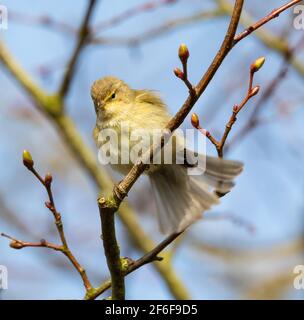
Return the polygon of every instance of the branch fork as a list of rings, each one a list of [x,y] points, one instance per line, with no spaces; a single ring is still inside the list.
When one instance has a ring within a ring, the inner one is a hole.
[[[87,293],[93,290],[92,286],[84,268],[82,267],[69,248],[65,235],[62,221],[60,213],[58,212],[56,208],[52,191],[52,175],[48,173],[43,179],[42,177],[34,167],[34,162],[32,157],[29,151],[24,150],[23,155],[23,163],[26,168],[32,173],[43,186],[48,194],[48,201],[45,202],[45,206],[49,209],[49,211],[53,214],[57,231],[61,240],[61,245],[54,244],[49,242],[44,239],[41,239],[40,242],[30,242],[17,239],[1,232],[1,236],[5,237],[11,240],[10,247],[14,249],[21,249],[27,247],[41,247],[48,248],[53,250],[62,252],[69,260],[77,271],[81,277],[86,291]]]
[[[260,86],[253,86],[253,82],[255,73],[259,71],[262,67],[265,61],[265,57],[261,57],[254,62],[251,66],[250,69],[249,84],[247,94],[243,101],[238,105],[234,105],[232,109],[232,114],[230,118],[225,127],[225,130],[222,136],[221,140],[216,140],[210,132],[204,129],[200,126],[199,119],[198,115],[194,113],[192,114],[191,119],[192,126],[198,130],[209,139],[209,140],[215,147],[218,153],[218,157],[223,158],[223,150],[229,134],[231,130],[237,119],[238,114],[248,102],[252,98],[258,94],[260,90]]]
[[[192,97],[196,97],[197,95],[196,88],[192,84],[188,78],[188,61],[190,54],[188,49],[186,45],[185,44],[181,44],[178,51],[178,55],[180,60],[182,64],[183,71],[178,68],[174,68],[174,73],[178,78],[182,80],[187,87],[189,91],[190,96]]]

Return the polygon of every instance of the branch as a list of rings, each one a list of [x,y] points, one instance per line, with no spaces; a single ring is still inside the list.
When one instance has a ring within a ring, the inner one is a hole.
[[[164,259],[158,256],[159,252],[160,253],[177,238],[185,231],[182,231],[178,233],[174,233],[170,235],[160,243],[152,250],[137,260],[135,261],[131,261],[127,258],[123,258],[126,262],[127,266],[125,272],[123,269],[123,275],[124,277],[138,269],[143,266],[152,262],[158,261],[162,261]],[[111,278],[104,282],[98,287],[93,291],[86,295],[85,300],[91,300],[95,299],[103,293],[112,286]]]
[[[160,36],[176,28],[181,27],[185,25],[199,21],[206,20],[219,17],[225,15],[225,11],[221,9],[216,8],[216,9],[207,10],[185,17],[173,19],[142,33],[136,36],[126,37],[112,37],[110,38],[102,36],[96,37],[91,37],[90,42],[94,44],[99,44],[117,46],[125,45],[130,46],[134,46],[138,45],[143,42],[151,40],[158,36]]]
[[[187,87],[189,91],[190,96],[193,96],[195,99],[196,93],[196,89],[192,84],[188,78],[188,61],[189,55],[190,55],[187,47],[185,44],[181,44],[179,50],[179,57],[182,64],[183,70],[182,72],[179,68],[175,68],[174,71],[175,75],[182,80]]]
[[[270,21],[278,17],[279,17],[280,14],[296,4],[302,1],[303,0],[293,0],[282,6],[274,10],[269,14],[254,24],[245,29],[244,31],[239,34],[235,36],[233,44],[234,45],[249,35],[253,32],[261,27]]]
[[[112,300],[125,300],[125,290],[124,277],[120,255],[120,250],[116,239],[114,215],[117,209],[113,203],[101,197],[98,201],[98,205],[100,213],[102,232],[102,237],[107,264],[111,275],[112,287]]]
[[[174,30],[179,27],[195,23],[214,18],[222,17],[226,15],[231,15],[234,6],[227,0],[215,0],[218,6],[217,8],[209,10],[204,10],[189,16],[173,19],[140,34],[129,38],[123,37],[116,37],[92,36],[100,29],[106,29],[124,21],[140,13],[157,8],[159,6],[166,4],[166,0],[161,0],[158,2],[150,1],[127,10],[116,16],[98,24],[94,28],[90,37],[86,40],[91,43],[98,44],[119,46],[123,45],[134,46]],[[71,35],[75,35],[76,31],[70,26],[61,21],[57,21],[47,16],[31,16],[13,12],[11,15],[14,20],[32,24],[37,24],[54,29],[54,30]],[[284,39],[275,35],[266,29],[260,29],[260,25],[254,35],[265,45],[271,49],[284,56],[289,53],[289,46]],[[250,25],[257,25],[253,18],[247,12],[243,10],[240,22],[250,32]],[[304,65],[301,61],[294,57],[290,62],[296,71],[302,76],[304,75]],[[290,2],[288,4],[280,8],[280,13],[295,4]],[[171,0],[173,2],[178,0]]]
[[[247,94],[243,101],[238,105],[234,105],[232,110],[232,114],[229,120],[226,125],[225,130],[222,137],[219,141],[214,138],[212,134],[204,129],[200,125],[198,116],[194,113],[191,118],[192,125],[197,129],[210,140],[210,141],[215,147],[218,153],[218,157],[223,158],[223,150],[229,134],[231,130],[237,119],[238,114],[248,102],[250,99],[258,94],[260,87],[258,86],[253,87],[253,79],[255,74],[263,65],[265,61],[265,57],[261,57],[254,62],[251,66],[250,71],[249,84]]]
[[[81,26],[78,33],[78,37],[76,46],[68,63],[66,69],[59,91],[59,95],[62,99],[67,93],[71,84],[75,71],[77,63],[79,57],[81,52],[85,46],[85,45],[90,33],[89,27],[89,23],[93,12],[94,7],[98,0],[89,0],[89,4]]]
[[[284,11],[296,4],[301,2],[301,0],[291,1],[277,9],[274,10],[266,16],[255,23],[253,16],[252,18],[247,12],[243,12],[240,22],[244,26],[246,26],[246,29],[235,37],[234,45],[243,39],[254,32],[254,33],[259,40],[268,47],[283,56],[284,58],[289,55],[291,51],[287,42],[283,39],[273,34],[268,30],[264,28],[260,28],[270,21],[276,18]],[[290,58],[290,63],[299,74],[300,76],[304,77],[304,64],[299,60],[294,57]],[[223,0],[216,0],[220,8],[230,15],[233,8],[229,1]]]
[[[94,33],[96,33],[101,30],[102,31],[103,31],[108,28],[112,27],[125,21],[139,14],[150,11],[154,10],[162,6],[176,3],[179,0],[151,0],[128,9],[124,11],[116,16],[113,17],[108,20],[97,23],[97,24],[94,28]]]
[[[236,134],[232,139],[229,144],[227,144],[226,148],[227,152],[236,142],[240,143],[247,135],[261,123],[261,118],[260,120],[258,116],[262,108],[271,97],[286,76],[289,68],[288,64],[285,61],[284,63],[279,71],[272,81],[268,85],[264,91],[260,98],[256,104],[248,120],[240,130]]]
[[[205,10],[186,17],[169,20],[165,23],[146,31],[141,34],[136,36],[132,36],[128,38],[124,37],[115,37],[107,38],[102,36],[100,37],[93,37],[89,40],[93,43],[98,44],[119,46],[123,45],[132,46],[138,45],[144,42],[169,32],[179,27],[204,20],[220,17],[227,15],[231,15],[234,6],[228,1],[224,0],[215,0],[218,5],[217,9]],[[246,29],[241,34],[237,35],[235,40],[239,41],[242,40],[237,38],[242,34],[242,38],[244,38],[254,31],[255,36],[265,45],[271,49],[284,56],[290,51],[288,44],[285,40],[275,35],[268,30],[259,28],[271,20],[277,17],[272,12],[258,22],[255,22],[254,20],[247,12],[243,10],[240,22]],[[294,57],[290,62],[296,71],[302,76],[304,76],[304,64],[299,60]],[[298,3],[302,0],[293,1],[275,10],[280,13],[286,10],[297,3]],[[256,30],[250,31],[253,27]]]
[[[240,141],[244,139],[249,133],[259,125],[263,121],[259,117],[260,112],[263,110],[262,108],[270,98],[271,98],[282,82],[286,77],[289,70],[289,63],[292,58],[296,52],[300,50],[303,44],[303,39],[300,39],[296,45],[290,50],[290,54],[286,55],[281,67],[276,75],[273,79],[268,85],[265,89],[263,93],[253,109],[253,110],[249,118],[245,124],[233,138],[230,143],[226,146],[226,150],[229,150],[231,146],[235,144],[236,142],[240,143]]]
[[[11,240],[10,244],[9,244],[11,248],[16,249],[21,249],[27,247],[37,247],[53,249],[53,250],[62,252],[63,251],[63,247],[49,242],[44,239],[41,239],[40,242],[29,242],[17,239],[10,236],[4,233],[1,233],[1,236],[5,237]]]
[[[9,15],[9,16],[10,21],[15,21],[20,23],[24,23],[33,26],[40,26],[50,28],[57,32],[62,33],[75,36],[74,35],[76,34],[76,30],[71,26],[62,21],[56,20],[49,16],[45,15],[36,16],[10,10]]]
[[[23,164],[37,179],[41,183],[45,189],[48,195],[49,201],[44,204],[49,210],[53,214],[57,231],[61,240],[61,245],[52,244],[43,239],[39,243],[32,242],[28,242],[16,239],[3,233],[1,235],[11,240],[10,247],[17,249],[21,249],[27,247],[43,247],[62,252],[68,259],[72,264],[79,274],[82,279],[85,288],[87,293],[88,293],[92,290],[92,286],[88,278],[85,270],[80,264],[71,251],[68,245],[65,235],[62,221],[60,213],[57,210],[55,204],[51,186],[52,184],[52,177],[49,173],[43,179],[34,167],[34,162],[30,153],[26,149],[23,153]]]

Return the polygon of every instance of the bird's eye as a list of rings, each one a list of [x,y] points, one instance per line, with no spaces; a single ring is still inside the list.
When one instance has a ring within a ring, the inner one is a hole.
[[[116,95],[114,92],[111,97],[113,99],[115,99]]]

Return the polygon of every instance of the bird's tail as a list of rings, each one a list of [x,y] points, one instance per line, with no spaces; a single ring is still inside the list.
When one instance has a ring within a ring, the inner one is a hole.
[[[180,165],[164,165],[158,170],[150,174],[150,178],[156,202],[159,225],[161,232],[167,234],[181,231],[186,228],[195,221],[201,218],[203,212],[207,210],[214,204],[218,203],[219,199],[215,192],[226,193],[234,186],[233,180],[242,171],[243,163],[211,157],[206,157],[206,167],[201,175],[192,176],[187,174],[187,167]]]

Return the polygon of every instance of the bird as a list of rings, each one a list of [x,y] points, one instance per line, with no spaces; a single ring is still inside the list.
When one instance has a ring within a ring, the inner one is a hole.
[[[164,163],[164,155],[160,155],[161,161],[150,165],[144,173],[149,177],[156,206],[157,216],[160,231],[165,234],[181,232],[187,228],[202,217],[203,213],[219,202],[219,194],[227,194],[235,184],[234,179],[243,171],[243,163],[239,161],[228,160],[203,154],[195,153],[202,161],[195,165],[185,159],[185,155],[189,150],[183,148],[183,138],[175,134],[175,145],[171,152],[179,150],[172,158],[172,164]],[[107,76],[95,81],[91,87],[91,96],[96,114],[96,124],[93,131],[93,138],[102,155],[108,154],[109,148],[113,155],[111,167],[125,176],[134,165],[134,161],[125,162],[121,161],[140,140],[130,140],[131,135],[139,130],[152,136],[154,132],[165,128],[171,117],[166,105],[155,91],[147,90],[140,90],[132,89],[127,83],[113,76]],[[188,174],[188,169],[192,167],[201,170],[201,174],[192,175]],[[117,135],[117,139],[109,139],[105,136],[110,132]],[[143,146],[149,148],[152,142],[148,138],[148,142]],[[181,163],[175,160],[181,159],[186,160]],[[123,125],[128,130],[122,130]],[[130,148],[123,148],[128,144]]]

